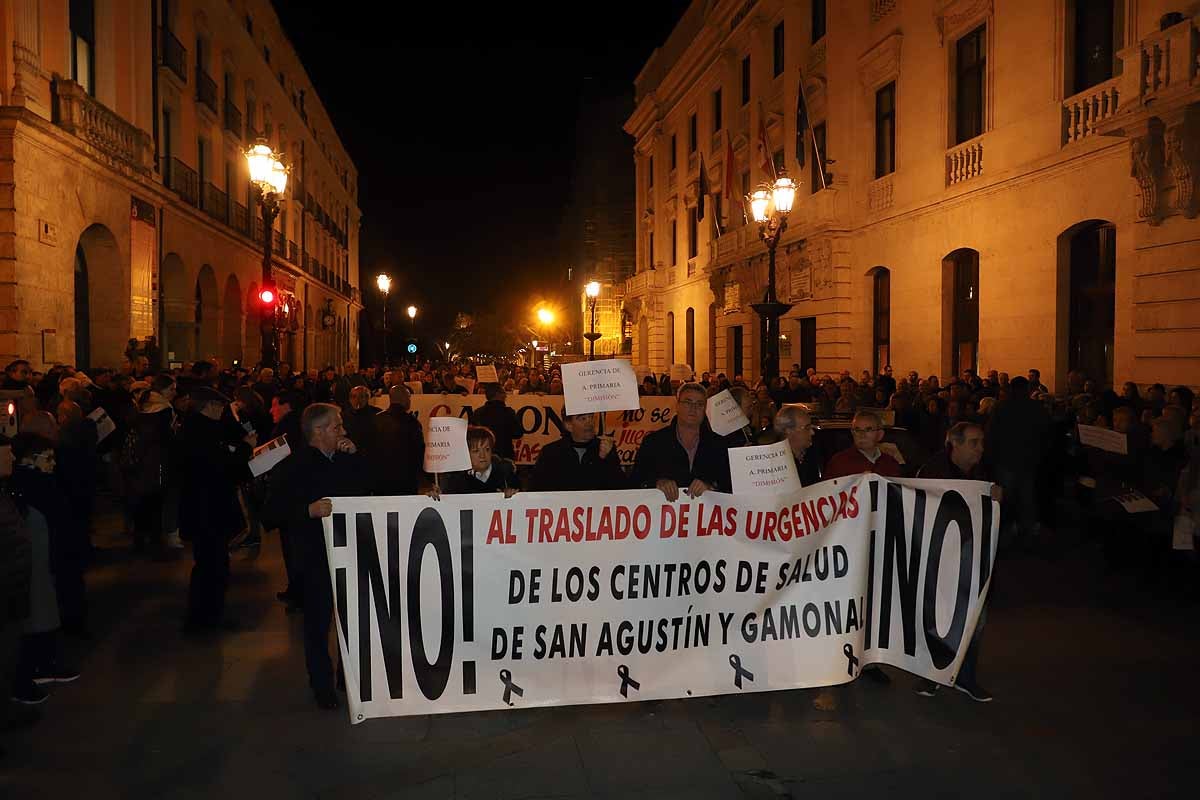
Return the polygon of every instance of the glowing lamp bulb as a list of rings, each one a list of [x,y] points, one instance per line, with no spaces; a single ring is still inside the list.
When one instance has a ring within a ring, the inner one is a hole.
[[[272,304],[275,300],[275,295],[273,290],[265,287],[260,293],[259,297],[263,304]]]

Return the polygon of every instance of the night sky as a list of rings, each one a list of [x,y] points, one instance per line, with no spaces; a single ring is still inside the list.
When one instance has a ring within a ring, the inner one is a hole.
[[[370,316],[380,312],[373,276],[384,270],[393,277],[391,318],[411,302],[421,307],[425,333],[439,334],[459,310],[476,311],[486,306],[527,310],[532,298],[558,279],[566,264],[561,229],[568,192],[580,87],[585,80],[628,89],[654,48],[662,44],[688,5],[687,0],[611,0],[575,7],[549,3],[468,5],[448,4],[371,6],[369,12],[329,13],[330,3],[276,0],[276,10],[360,175],[362,285]]]

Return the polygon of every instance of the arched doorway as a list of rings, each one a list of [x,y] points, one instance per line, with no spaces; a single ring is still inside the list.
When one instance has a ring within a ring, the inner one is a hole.
[[[219,307],[217,297],[217,284],[214,269],[206,264],[201,267],[195,284],[194,295],[194,321],[195,341],[194,356],[195,360],[208,359],[216,355],[219,349],[218,334],[218,323]]]
[[[890,270],[882,265],[872,269],[868,274],[871,281],[871,306],[870,313],[872,328],[872,367],[875,375],[879,375],[884,367],[891,363],[890,342],[890,303],[891,299],[890,282]]]
[[[82,367],[98,364],[120,364],[130,332],[131,303],[127,261],[123,261],[116,239],[107,226],[95,224],[82,231],[75,250],[73,290],[74,349],[75,366]],[[92,314],[93,309],[103,309],[103,317]]]
[[[86,369],[91,367],[90,322],[90,309],[87,264],[85,254],[81,245],[77,245],[75,254],[74,269],[74,315],[75,349],[74,365],[79,369]]]
[[[980,262],[978,250],[962,248],[949,253],[943,260],[943,341],[947,346],[944,351],[949,358],[943,362],[945,376],[958,376],[965,370],[978,371],[980,280]]]
[[[223,315],[221,355],[226,364],[231,364],[235,360],[242,360],[243,354],[243,318],[240,284],[236,276],[231,274],[226,281],[222,307]]]
[[[1113,380],[1115,313],[1116,229],[1112,223],[1104,220],[1090,220],[1073,226],[1060,234],[1058,250],[1059,274],[1059,291],[1066,294],[1059,301],[1059,345],[1063,344],[1063,330],[1065,326],[1066,370],[1083,372],[1086,377],[1111,387]],[[1065,312],[1065,324],[1061,324]]]
[[[162,259],[161,276],[162,310],[164,317],[164,340],[161,345],[166,362],[181,362],[193,359],[195,340],[195,320],[194,287],[188,284],[185,267],[179,255],[175,253],[169,253]]]

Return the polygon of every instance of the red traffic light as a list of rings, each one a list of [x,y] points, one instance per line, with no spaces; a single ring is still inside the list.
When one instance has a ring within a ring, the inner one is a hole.
[[[264,286],[259,293],[259,300],[265,305],[272,305],[275,303],[276,297],[274,288],[269,286]]]

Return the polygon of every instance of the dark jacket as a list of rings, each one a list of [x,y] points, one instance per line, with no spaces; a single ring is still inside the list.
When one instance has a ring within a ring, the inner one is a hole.
[[[372,495],[370,470],[362,453],[335,453],[331,459],[313,447],[301,445],[274,470],[263,514],[264,524],[269,528],[284,528],[296,544],[307,564],[324,565],[326,557],[322,521],[308,516],[308,507],[312,502],[324,498]]]
[[[445,494],[466,494],[499,492],[509,488],[520,489],[512,461],[493,455],[491,471],[486,482],[479,480],[472,471],[465,471],[441,474],[438,479],[439,490]]]
[[[32,548],[30,539],[22,524],[21,514],[15,502],[6,489],[0,492],[0,629],[6,622],[22,620],[28,617],[30,612],[30,589],[32,577]]]
[[[263,445],[268,441],[286,435],[288,444],[294,454],[300,448],[305,446],[305,441],[302,433],[301,422],[301,412],[297,410],[292,410],[277,423],[273,425],[268,439],[260,439],[258,444]]]
[[[1050,425],[1050,419],[1045,407],[1041,403],[1025,398],[1012,398],[996,406],[987,429],[985,450],[988,454],[990,462],[1006,470],[1035,470],[1041,461]]]
[[[231,420],[212,420],[199,413],[192,413],[184,420],[180,443],[180,480],[181,489],[179,515],[181,535],[189,539],[206,536],[229,536],[241,529],[242,517],[236,494],[238,484],[249,478],[248,461],[253,453],[251,447],[240,438],[245,432]]]
[[[495,436],[496,441],[494,453],[502,458],[515,459],[513,440],[521,438],[524,433],[514,410],[502,401],[493,400],[487,402],[473,413],[471,421],[473,425],[488,427]]]
[[[699,443],[694,461],[689,468],[688,453],[677,439],[677,420],[673,420],[669,426],[649,434],[644,439],[637,456],[632,475],[632,486],[639,488],[654,487],[659,479],[672,479],[681,488],[687,487],[695,479],[703,480],[718,491],[729,492],[731,487],[727,449],[721,439],[706,426],[701,426]]]
[[[822,469],[823,458],[815,444],[805,452],[803,461],[796,460],[793,453],[801,486],[806,487],[814,485],[824,480]]]
[[[625,488],[628,482],[621,468],[619,457],[615,446],[603,460],[599,456],[600,439],[594,438],[583,447],[582,458],[568,435],[543,447],[534,466],[529,486],[530,491],[571,491],[612,490]]]
[[[71,513],[55,476],[45,474],[32,467],[16,465],[9,483],[18,508],[24,510],[30,507],[38,510],[45,519],[49,536],[51,573],[58,573],[66,563],[78,563],[79,553],[72,536]]]
[[[174,427],[175,412],[171,407],[151,412],[143,411],[138,414],[131,427],[131,435],[127,437],[122,455],[123,470],[135,496],[144,496],[162,488],[170,482],[174,473],[172,457],[176,454]]]
[[[968,473],[964,473],[951,459],[948,451],[944,447],[940,452],[923,465],[918,472],[916,477],[924,479],[968,480],[985,481],[991,481],[991,477],[985,464],[981,463],[977,465]]]
[[[360,409],[354,409],[347,407],[343,415],[343,419],[347,437],[362,451],[366,454],[376,446],[377,428],[377,418],[380,413],[379,409],[371,405],[367,405]]]
[[[371,463],[377,479],[376,492],[382,495],[413,495],[417,493],[423,472],[425,446],[423,429],[415,417],[398,406],[394,406],[375,418],[377,429],[377,446],[371,449]]]

